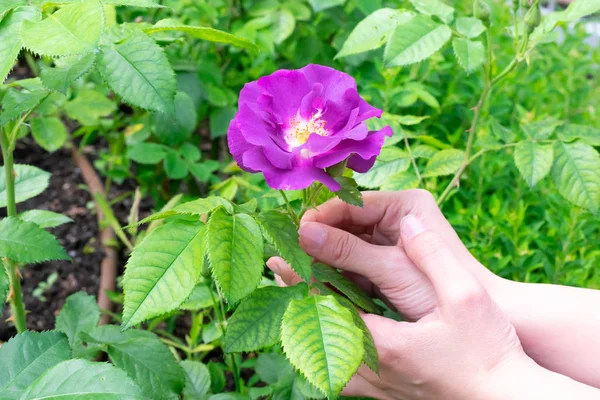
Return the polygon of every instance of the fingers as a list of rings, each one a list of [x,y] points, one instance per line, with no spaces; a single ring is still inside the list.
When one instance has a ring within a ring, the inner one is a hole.
[[[343,270],[355,273],[367,278],[377,285],[379,280],[394,266],[391,262],[396,259],[397,248],[387,246],[379,246],[368,243],[352,234],[337,228],[316,222],[303,222],[299,231],[301,246],[307,254],[324,263]]]
[[[291,268],[282,258],[278,257],[271,257],[266,263],[267,267],[274,272],[276,281],[279,286],[293,286],[303,281],[301,277],[294,271]]]
[[[452,250],[439,234],[430,230],[427,230],[421,219],[413,215],[408,215],[402,219],[401,226],[402,242],[406,252],[415,265],[424,273],[434,286],[441,308],[448,307],[452,310],[466,301],[470,302],[480,300],[486,293],[477,279],[461,265]]]

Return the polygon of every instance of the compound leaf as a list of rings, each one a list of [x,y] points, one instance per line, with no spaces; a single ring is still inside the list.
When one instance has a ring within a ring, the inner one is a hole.
[[[26,331],[12,338],[0,348],[0,370],[4,372],[0,373],[0,399],[19,399],[24,390],[50,367],[70,358],[70,349],[67,338],[62,332],[36,332]]]
[[[141,390],[131,379],[126,372],[109,364],[103,363],[96,363],[81,359],[75,359],[62,362],[51,368],[32,384],[19,399],[24,400],[44,399],[49,400],[105,399],[147,400],[149,398],[144,396]]]
[[[337,302],[333,296],[312,296],[302,300],[292,300],[284,315],[282,323],[282,344],[287,357],[290,361],[307,379],[311,383],[325,393],[330,399],[335,398],[357,370],[363,358],[364,353],[363,344],[363,333],[355,324],[351,312]]]
[[[16,217],[8,217],[0,220],[0,257],[5,257],[19,263],[36,263],[51,260],[70,260],[70,258],[66,253],[54,236],[33,222],[24,221]]]
[[[176,90],[176,84],[175,75],[164,52],[152,39],[142,32],[133,32],[130,36],[117,44],[102,45],[98,65],[98,69],[111,88],[127,102],[141,108],[173,114],[174,110],[174,98]]]
[[[566,143],[558,141],[554,145],[554,151],[555,159],[552,168],[552,177],[556,186],[563,197],[574,204],[587,209],[596,214],[600,203],[600,164],[600,156],[594,148],[582,142]]]
[[[263,273],[263,242],[260,228],[254,219],[246,214],[228,215],[223,208],[218,208],[212,215],[209,221],[207,234],[208,256],[213,275],[226,299],[230,304],[234,304],[246,296],[258,286]]]
[[[123,283],[125,297],[123,317],[123,327],[129,328],[145,320],[171,311],[177,308],[188,298],[195,286],[201,273],[205,254],[204,237],[204,226],[201,222],[191,223],[180,221],[175,221],[160,226],[154,230],[136,247],[127,263]]]
[[[61,92],[65,95],[70,84],[81,77],[91,69],[95,61],[96,57],[96,53],[91,53],[80,56],[73,56],[61,58],[54,61],[55,65],[54,67],[42,67],[40,75],[43,85],[49,89]]]
[[[50,173],[44,171],[34,166],[17,164],[18,165],[14,165],[15,183],[15,197],[17,203],[21,202],[38,195],[44,191],[49,186]],[[6,207],[6,202],[7,198],[5,176],[5,166],[0,166],[0,207]]]
[[[247,39],[233,35],[229,33],[208,27],[185,26],[181,25],[175,26],[164,25],[162,26],[154,26],[143,31],[149,34],[160,32],[171,31],[183,32],[195,38],[218,43],[230,44],[239,47],[255,51],[258,50],[257,46],[252,42]]]
[[[104,27],[104,9],[99,0],[89,0],[79,3],[66,5],[40,22],[25,21],[22,26],[21,33],[21,38],[24,46],[36,53],[49,56],[63,56],[87,53],[95,49],[98,43]]]
[[[565,142],[570,142],[579,139],[584,142],[592,146],[600,146],[600,129],[595,128],[591,126],[580,125],[576,124],[566,124],[559,127],[557,134],[559,139]]]
[[[246,352],[255,351],[275,345],[280,339],[281,321],[288,305],[292,299],[303,299],[308,291],[305,283],[289,287],[269,287],[259,288],[242,301],[228,322],[225,339],[225,352]]]
[[[22,47],[22,42],[19,34],[22,25],[24,21],[39,21],[41,17],[40,11],[35,7],[17,7],[0,21],[0,85],[4,81],[13,67]],[[9,10],[13,7],[27,4],[25,1],[12,2],[8,0],[8,5],[1,2],[0,9],[0,16],[5,11]]]
[[[40,103],[49,93],[49,92],[42,88],[40,89],[29,90],[25,89],[21,91],[11,88],[6,93],[2,101],[2,107],[4,111],[0,115],[0,126],[1,126],[14,119],[21,117],[22,114],[29,112],[37,107]]]
[[[274,244],[275,248],[291,267],[306,282],[310,282],[312,259],[302,249],[299,244],[299,237],[297,229],[290,217],[287,214],[274,210],[259,213],[257,218],[267,239]]]
[[[478,37],[481,34],[487,29],[483,23],[479,19],[472,17],[460,17],[456,19],[456,27],[458,32],[468,38],[471,39]]]
[[[64,305],[56,318],[56,330],[60,331],[66,334],[72,347],[81,340],[78,337],[79,332],[91,332],[97,325],[100,318],[100,309],[97,304],[95,297],[83,292],[78,292],[68,297]]]
[[[515,163],[521,175],[530,187],[534,186],[549,173],[552,166],[553,156],[553,152],[552,145],[546,145],[527,140],[518,143],[515,149],[514,158]]]
[[[171,209],[161,211],[141,220],[136,225],[144,224],[150,222],[178,215],[199,216],[210,212],[222,205],[228,213],[233,213],[233,206],[229,201],[220,197],[210,196],[208,197],[199,199],[181,204]]]
[[[450,39],[452,32],[448,26],[434,22],[431,18],[423,15],[417,15],[404,23],[398,25],[388,41],[384,55],[384,61],[389,66],[400,66],[412,64],[426,59],[437,51]]]
[[[439,0],[411,0],[411,2],[416,9],[423,14],[431,16],[436,16],[440,18],[443,22],[447,24],[451,23],[454,17],[454,9],[443,2]]]

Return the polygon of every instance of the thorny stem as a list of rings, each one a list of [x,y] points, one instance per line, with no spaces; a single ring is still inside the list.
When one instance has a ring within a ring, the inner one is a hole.
[[[481,110],[489,95],[493,87],[496,85],[510,73],[511,73],[522,59],[526,51],[529,40],[528,34],[525,34],[523,41],[516,55],[503,71],[496,76],[492,78],[492,68],[491,35],[488,28],[487,38],[488,56],[487,65],[485,73],[485,85],[477,104],[474,108],[474,116],[469,130],[469,134],[465,151],[465,157],[463,163],[437,200],[437,204],[440,205],[446,201],[453,188],[458,187],[462,175],[471,162],[487,150],[483,150],[472,157],[470,155],[481,114]]]
[[[17,215],[15,194],[15,180],[13,158],[14,139],[17,136],[13,132],[18,132],[22,119],[14,128],[10,140],[7,136],[8,131],[0,130],[0,144],[4,161],[5,183],[6,188],[7,216],[14,217]],[[10,292],[9,299],[12,316],[12,318],[18,333],[24,332],[27,329],[26,324],[26,314],[22,296],[21,283],[21,276],[18,270],[17,264],[13,261],[5,258],[3,261],[10,283]]]
[[[300,221],[298,216],[291,205],[284,191],[283,190],[279,190],[286,204],[288,211],[289,214],[292,218],[296,226],[299,226]]]

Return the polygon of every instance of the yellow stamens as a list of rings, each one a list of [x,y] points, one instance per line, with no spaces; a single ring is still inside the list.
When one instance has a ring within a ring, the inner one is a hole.
[[[313,114],[309,120],[303,120],[298,111],[297,115],[291,118],[289,123],[290,127],[285,134],[285,140],[290,146],[295,147],[302,145],[308,140],[309,136],[313,133],[323,136],[328,136],[329,132],[325,128],[325,122],[321,118],[321,111],[319,110],[317,114]]]

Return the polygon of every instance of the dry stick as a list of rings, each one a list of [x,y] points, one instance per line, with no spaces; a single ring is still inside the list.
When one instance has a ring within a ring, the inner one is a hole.
[[[97,300],[98,306],[103,310],[112,311],[112,304],[105,291],[114,291],[116,286],[116,281],[118,257],[117,251],[112,245],[116,240],[115,234],[112,228],[108,224],[105,228],[100,228],[103,224],[104,216],[98,204],[96,204],[97,217],[100,234],[100,242],[104,252],[104,257],[101,264],[100,279]],[[72,156],[75,163],[81,171],[84,180],[89,188],[93,198],[99,193],[106,198],[104,191],[104,186],[95,170],[87,158],[79,152],[77,146],[72,143]],[[100,319],[99,325],[108,324],[110,321],[110,316],[104,312]]]

